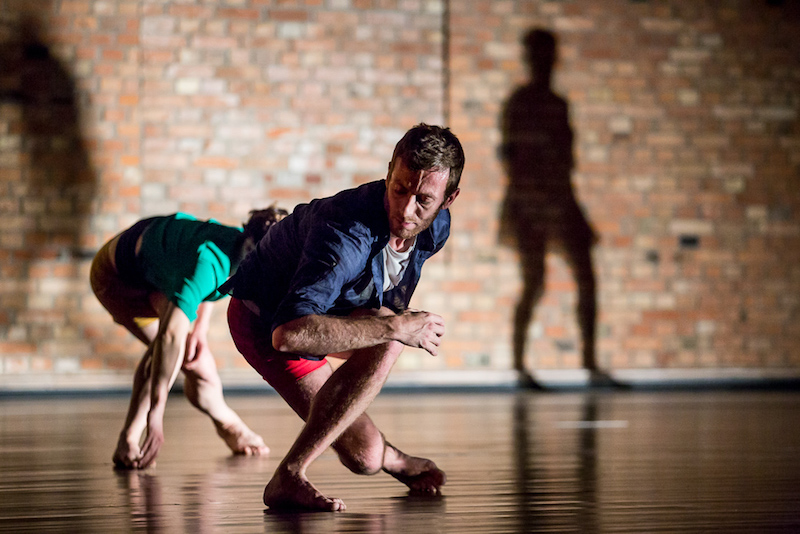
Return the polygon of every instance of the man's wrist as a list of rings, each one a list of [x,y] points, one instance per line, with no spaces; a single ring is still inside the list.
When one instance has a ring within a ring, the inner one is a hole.
[[[398,315],[389,315],[387,316],[376,317],[381,320],[381,323],[384,327],[384,336],[386,340],[391,341],[399,341],[398,326]]]

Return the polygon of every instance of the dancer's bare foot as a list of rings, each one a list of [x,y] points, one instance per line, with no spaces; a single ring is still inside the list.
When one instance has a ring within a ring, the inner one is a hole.
[[[305,476],[290,472],[280,466],[273,477],[265,488],[263,498],[265,505],[274,510],[337,511],[344,511],[346,507],[343,501],[337,498],[328,498],[318,491]]]
[[[234,454],[247,455],[265,455],[269,454],[270,450],[265,444],[261,436],[255,433],[243,423],[235,423],[227,425],[216,425],[218,435],[222,438]]]
[[[131,442],[124,436],[120,435],[117,446],[112,459],[116,469],[137,469],[141,455],[138,442]]]
[[[384,463],[384,471],[408,486],[410,491],[416,493],[439,494],[442,486],[446,483],[446,474],[436,466],[434,462],[428,459],[410,456],[395,448],[387,442]]]

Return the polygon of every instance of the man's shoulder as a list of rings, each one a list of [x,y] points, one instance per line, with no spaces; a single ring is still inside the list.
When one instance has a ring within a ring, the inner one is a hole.
[[[332,196],[311,203],[312,210],[317,214],[320,220],[317,222],[338,227],[342,229],[350,228],[371,233],[375,232],[382,233],[389,229],[384,205],[385,181],[375,181],[353,188],[342,191]]]
[[[343,190],[328,199],[335,204],[351,203],[355,202],[355,205],[350,205],[351,209],[360,207],[369,208],[373,208],[376,201],[382,209],[383,196],[385,195],[386,185],[384,180],[376,180],[378,181],[369,182],[353,188]]]

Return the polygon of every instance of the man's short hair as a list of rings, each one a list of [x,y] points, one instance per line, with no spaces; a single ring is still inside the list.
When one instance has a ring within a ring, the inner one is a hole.
[[[447,128],[421,123],[410,129],[396,145],[390,164],[389,170],[390,174],[397,158],[401,158],[406,166],[412,171],[429,170],[433,169],[440,170],[449,169],[450,173],[445,191],[445,199],[449,196],[458,188],[465,161],[463,149],[457,137]]]

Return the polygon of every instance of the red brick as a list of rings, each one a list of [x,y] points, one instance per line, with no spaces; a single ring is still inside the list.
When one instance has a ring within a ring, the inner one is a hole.
[[[36,344],[32,342],[0,342],[0,354],[4,355],[27,354],[31,354],[36,352]]]
[[[225,168],[232,169],[238,167],[238,163],[234,159],[218,156],[208,156],[195,159],[193,163],[195,167],[206,168]]]
[[[233,8],[219,8],[216,13],[216,17],[236,19],[255,20],[260,19],[260,11],[255,9]]]
[[[300,10],[280,9],[271,9],[269,12],[269,18],[276,21],[285,22],[306,22],[309,18],[308,12]]]
[[[87,373],[106,368],[129,374],[142,348],[106,316],[99,320],[69,313],[69,306],[97,306],[86,281],[89,260],[71,258],[75,243],[90,248],[152,210],[184,208],[223,220],[275,199],[289,206],[382,176],[396,136],[416,121],[448,122],[463,142],[468,157],[460,196],[453,208],[452,240],[427,266],[417,297],[441,304],[454,338],[443,346],[442,367],[475,365],[474,354],[487,354],[492,364],[507,356],[513,312],[521,286],[517,252],[498,244],[498,219],[508,182],[496,154],[501,138],[498,126],[504,100],[527,78],[519,37],[534,24],[553,29],[560,39],[554,89],[568,100],[575,141],[572,189],[600,240],[593,250],[605,363],[617,366],[800,366],[795,296],[799,294],[800,206],[796,193],[799,139],[797,103],[786,97],[800,44],[773,36],[799,34],[797,17],[766,17],[749,2],[687,11],[678,0],[636,3],[632,9],[599,9],[592,1],[452,3],[447,78],[442,70],[440,20],[420,10],[419,2],[355,0],[347,7],[333,9],[324,0],[252,0],[244,3],[116,2],[113,14],[103,14],[88,0],[45,3],[39,15],[46,19],[48,44],[74,79],[80,125],[50,120],[36,133],[18,105],[0,104],[0,117],[9,137],[22,139],[18,148],[0,152],[0,201],[4,224],[0,237],[0,320],[34,346],[15,363],[20,372],[47,372],[53,360],[42,353],[58,328],[87,328],[86,343],[108,340],[107,350],[81,363]],[[545,335],[528,343],[536,367],[578,366],[577,287],[565,257],[554,249],[547,257],[545,293],[534,314]],[[140,22],[154,16],[177,20],[166,35],[140,34]],[[228,339],[215,353],[222,368],[243,365]],[[196,95],[177,94],[175,81],[182,76],[199,79]],[[143,183],[164,186],[165,199],[141,199]],[[310,167],[289,174],[288,159],[307,156]],[[50,138],[67,147],[41,155],[34,147],[47,145]],[[19,282],[34,288],[28,296],[1,289]],[[59,309],[32,313],[25,301],[41,306],[50,299]],[[91,208],[78,194],[83,185],[94,188]],[[698,338],[698,321],[713,321],[715,328]],[[701,236],[696,249],[681,245],[680,238]],[[576,350],[564,353],[553,340],[574,343]],[[617,38],[609,40],[607,28],[617,28]],[[298,36],[282,39],[282,32],[295,30]],[[221,320],[218,339],[227,339]],[[746,86],[744,97],[730,90]]]

